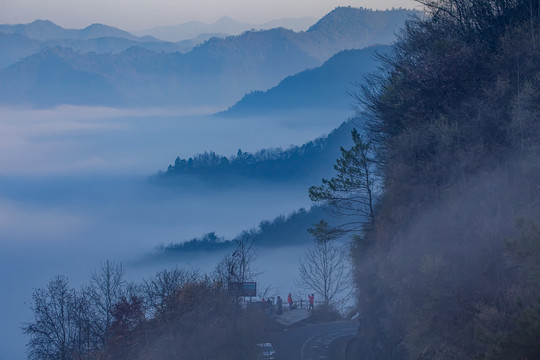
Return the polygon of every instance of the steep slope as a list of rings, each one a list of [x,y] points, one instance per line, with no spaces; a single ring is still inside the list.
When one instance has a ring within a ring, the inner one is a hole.
[[[325,60],[340,50],[353,49],[358,49],[377,44],[389,44],[395,41],[395,33],[401,28],[405,21],[418,13],[414,11],[403,9],[394,9],[389,11],[371,10],[362,8],[344,7],[338,7],[322,18],[315,24],[307,30],[306,37],[308,40],[303,43],[303,49],[310,54],[319,58]],[[327,50],[321,52],[321,49]]]
[[[221,116],[241,116],[258,115],[303,109],[343,109],[351,107],[352,100],[350,93],[358,91],[355,82],[361,82],[364,76],[376,70],[378,62],[375,57],[377,53],[382,53],[388,50],[388,46],[374,46],[360,50],[345,50],[335,55],[318,68],[307,70],[284,79],[277,86],[265,91],[256,91],[248,94],[225,112],[220,113]]]
[[[375,221],[353,240],[358,305],[362,319],[354,359],[534,359],[540,354],[540,271],[540,106],[540,38],[540,3],[522,0],[466,0],[462,1],[426,1],[429,16],[411,23],[393,48],[384,72],[376,81],[376,87],[366,89],[365,106],[370,112],[366,118],[369,138],[376,149],[384,186],[377,202]],[[353,183],[360,177],[345,169],[340,175]]]

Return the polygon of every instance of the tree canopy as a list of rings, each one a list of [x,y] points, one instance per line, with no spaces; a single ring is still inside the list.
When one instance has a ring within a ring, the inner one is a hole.
[[[363,320],[356,350],[368,359],[513,359],[536,358],[540,324],[539,307],[540,289],[528,281],[540,281],[534,264],[540,261],[537,232],[540,209],[540,96],[540,31],[538,1],[512,0],[429,0],[418,2],[425,6],[426,16],[408,21],[390,53],[381,57],[381,72],[372,76],[356,96],[367,120],[363,130],[373,147],[382,190],[374,209],[374,227],[354,239],[353,250],[359,307]]]

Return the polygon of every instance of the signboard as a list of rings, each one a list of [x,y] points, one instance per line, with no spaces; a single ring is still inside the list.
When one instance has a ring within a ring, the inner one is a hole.
[[[256,282],[229,282],[228,285],[228,290],[229,294],[237,296],[256,296]]]

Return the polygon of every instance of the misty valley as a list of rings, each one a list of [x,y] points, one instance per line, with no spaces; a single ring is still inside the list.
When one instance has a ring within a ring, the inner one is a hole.
[[[131,32],[98,22],[82,29],[65,28],[45,18],[22,24],[0,24],[0,271],[0,319],[0,358],[17,360],[254,359],[305,360],[319,358],[342,360],[537,359],[540,353],[540,73],[540,2],[519,0],[425,0],[412,9],[373,10],[341,5],[320,17],[284,18],[257,24],[224,17],[211,25],[195,21]]]
[[[335,113],[335,123],[309,115],[309,125],[297,116],[283,124],[268,124],[266,119],[229,120],[226,126],[221,119],[200,116],[150,115],[143,117],[109,115],[93,117],[106,109],[72,108],[59,110],[10,112],[15,121],[2,124],[2,135],[11,140],[3,143],[2,174],[0,178],[0,191],[2,222],[1,264],[6,273],[17,274],[15,283],[12,277],[3,277],[2,285],[11,289],[11,296],[2,299],[2,309],[13,309],[4,315],[3,335],[10,337],[11,329],[20,327],[21,318],[30,316],[25,305],[19,303],[19,299],[30,299],[33,289],[41,287],[58,274],[67,275],[71,286],[81,286],[98,265],[107,260],[123,263],[126,274],[133,281],[138,281],[160,270],[177,266],[208,272],[232,249],[213,249],[207,253],[200,251],[186,259],[181,256],[158,256],[157,249],[174,243],[178,244],[211,232],[229,240],[265,221],[311,206],[306,192],[312,178],[282,180],[242,177],[225,181],[215,174],[212,181],[194,178],[178,179],[158,179],[160,167],[164,171],[177,154],[188,154],[209,149],[232,155],[239,146],[246,150],[256,151],[264,144],[275,149],[306,141],[332,130],[343,118],[343,113]],[[290,274],[296,272],[296,263],[309,236],[306,229],[315,219],[309,218],[304,228],[288,236],[286,231],[267,250],[259,251],[258,260],[262,283],[282,291],[291,291],[293,286]],[[13,341],[24,347],[25,339],[17,336]],[[297,242],[293,237],[300,232],[303,238]],[[279,254],[281,246],[286,246],[285,254]],[[272,261],[277,257],[284,260],[281,264]],[[239,128],[248,133],[239,134]],[[33,146],[27,144],[34,139]]]

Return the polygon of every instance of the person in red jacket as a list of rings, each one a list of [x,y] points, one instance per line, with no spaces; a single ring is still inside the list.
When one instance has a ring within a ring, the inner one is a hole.
[[[291,293],[289,293],[288,296],[287,300],[289,305],[289,310],[293,310],[292,309],[293,302]]]
[[[309,296],[308,294],[309,304],[309,309],[310,311],[313,310],[314,302],[314,294],[310,294]]]

